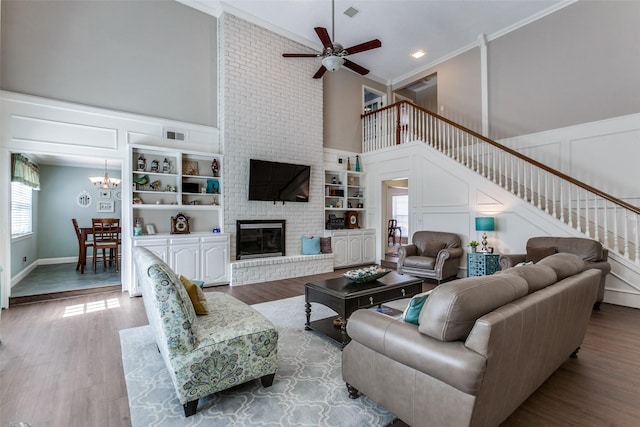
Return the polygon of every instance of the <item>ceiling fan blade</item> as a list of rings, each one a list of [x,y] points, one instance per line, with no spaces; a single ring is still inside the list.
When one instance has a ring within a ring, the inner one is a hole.
[[[292,57],[290,58],[299,57],[317,57],[321,55],[317,54],[305,54],[287,53],[283,53],[282,56],[285,57]]]
[[[362,75],[365,75],[369,73],[369,70],[345,58],[344,64],[343,65],[348,68]]]
[[[332,48],[333,44],[329,35],[328,31],[323,27],[315,27],[314,29],[316,32],[320,40],[325,48]]]
[[[322,77],[325,73],[327,70],[325,66],[323,64],[314,75],[313,77],[314,79],[318,79]]]
[[[381,47],[381,41],[377,39],[375,39],[367,42],[350,47],[346,49],[345,49],[349,55]]]

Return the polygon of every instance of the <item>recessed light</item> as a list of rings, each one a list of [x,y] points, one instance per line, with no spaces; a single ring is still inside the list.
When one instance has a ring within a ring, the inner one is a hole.
[[[425,52],[421,50],[417,50],[417,51],[411,54],[412,57],[416,59],[418,59],[426,55],[426,53]]]

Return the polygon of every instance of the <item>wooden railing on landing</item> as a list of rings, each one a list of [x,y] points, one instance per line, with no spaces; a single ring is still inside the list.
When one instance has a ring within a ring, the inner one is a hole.
[[[421,141],[438,150],[490,180],[590,238],[600,241],[605,247],[640,266],[640,250],[636,250],[640,244],[640,208],[616,198],[537,161],[425,109],[405,101],[401,101],[362,116],[363,152],[369,152],[415,141]]]

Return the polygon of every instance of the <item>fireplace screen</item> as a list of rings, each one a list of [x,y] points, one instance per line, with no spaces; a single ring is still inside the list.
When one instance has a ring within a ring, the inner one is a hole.
[[[285,256],[285,220],[245,220],[243,221],[237,221],[237,239],[236,260],[245,259],[266,257]]]

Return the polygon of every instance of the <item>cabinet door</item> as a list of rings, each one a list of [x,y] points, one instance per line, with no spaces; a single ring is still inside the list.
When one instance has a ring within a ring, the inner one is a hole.
[[[334,254],[334,267],[338,268],[348,266],[347,247],[347,236],[335,236],[335,234],[332,238],[332,243],[333,247],[332,250]]]
[[[227,267],[229,264],[228,244],[224,243],[211,243],[202,245],[201,252],[201,278],[206,284],[217,283],[229,283]]]
[[[190,279],[201,280],[199,246],[197,245],[178,245],[169,247],[169,255],[170,259],[169,266],[177,275],[182,275]]]
[[[348,236],[348,265],[357,265],[363,263],[363,239],[362,235],[358,235],[354,236]]]
[[[376,259],[376,251],[375,236],[375,232],[371,233],[365,233],[363,236],[363,263],[369,264],[375,263]]]

